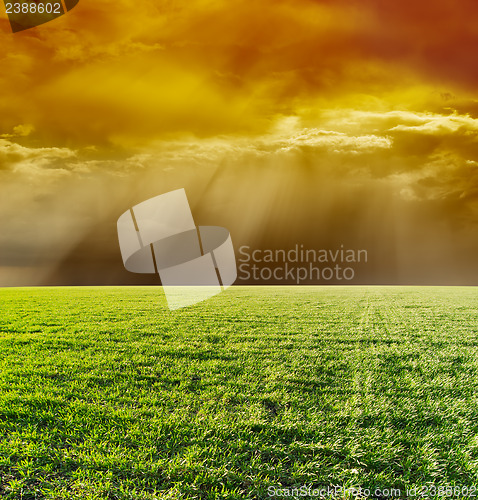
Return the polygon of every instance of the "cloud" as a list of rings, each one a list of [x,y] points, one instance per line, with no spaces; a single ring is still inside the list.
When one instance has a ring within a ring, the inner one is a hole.
[[[26,137],[30,135],[35,129],[34,125],[28,124],[21,124],[16,126],[15,126],[12,133],[8,133],[0,135],[0,139],[5,139],[19,137]]]
[[[263,0],[252,4],[244,0],[224,1],[144,1],[140,9],[130,1],[81,3],[70,13],[41,28],[17,34],[0,33],[2,73],[9,76],[0,82],[0,92],[10,98],[3,105],[0,129],[10,129],[22,117],[34,126],[42,141],[74,145],[135,143],[172,134],[192,133],[198,136],[213,136],[223,133],[265,133],[277,114],[292,114],[316,101],[321,107],[335,101],[339,109],[346,100],[361,100],[364,96],[402,99],[399,107],[424,105],[418,102],[410,103],[409,93],[419,86],[443,87],[442,95],[463,93],[462,85],[475,85],[473,48],[476,40],[472,14],[477,8],[473,2],[453,6],[444,0],[425,12],[410,1],[400,2],[400,8],[375,1],[314,2],[309,0],[294,2]],[[451,58],[434,56],[451,53],[460,73],[450,70]]]
[[[404,131],[434,135],[446,135],[458,132],[463,132],[469,134],[474,134],[478,129],[478,119],[474,119],[467,115],[461,116],[455,114],[447,116],[423,113],[423,114],[414,114],[417,124],[418,125],[411,125],[399,124],[389,130],[392,131]]]
[[[429,278],[439,266],[454,270],[461,277],[471,274],[452,263],[456,254],[473,269],[476,244],[478,183],[477,128],[476,1],[437,0],[432,7],[414,0],[397,3],[378,0],[297,1],[145,0],[140,6],[127,0],[81,3],[69,14],[39,28],[12,35],[5,22],[0,33],[2,76],[0,83],[0,177],[1,267],[13,263],[26,271],[41,262],[58,263],[78,248],[77,261],[85,248],[101,258],[103,245],[115,256],[115,243],[103,238],[124,208],[169,189],[185,187],[203,220],[218,223],[218,214],[240,242],[276,245],[308,239],[311,244],[368,244],[379,274],[393,268],[390,279],[422,273]],[[420,257],[419,247],[437,253],[433,266]]]
[[[315,129],[304,129],[301,133],[283,141],[281,149],[289,150],[297,148],[300,149],[306,148],[321,149],[335,153],[351,153],[356,154],[364,152],[370,152],[382,149],[389,149],[392,145],[390,137],[381,137],[374,135],[366,135],[350,136],[343,132],[339,132]],[[280,140],[277,144],[281,144]]]
[[[54,147],[50,148],[41,147],[35,148],[23,146],[17,143],[7,139],[0,139],[0,170],[8,170],[17,173],[32,175],[44,175],[48,170],[51,175],[53,169],[63,169],[65,165],[65,160],[70,159],[75,157],[75,152],[65,148],[58,148]],[[16,135],[24,135],[18,133],[17,129]]]

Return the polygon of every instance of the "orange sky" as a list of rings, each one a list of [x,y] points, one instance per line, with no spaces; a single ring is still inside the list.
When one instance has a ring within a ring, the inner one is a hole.
[[[356,279],[362,283],[477,284],[478,216],[478,65],[478,4],[475,0],[421,2],[276,0],[242,1],[82,1],[68,14],[34,29],[12,34],[3,9],[0,20],[0,223],[0,285],[93,282],[128,282],[131,277],[123,270],[114,233],[116,218],[132,204],[174,188],[186,187],[198,224],[222,224],[230,230],[236,248],[242,244],[264,248],[286,248],[297,243],[319,248],[335,248],[342,245],[369,250],[369,262]]]

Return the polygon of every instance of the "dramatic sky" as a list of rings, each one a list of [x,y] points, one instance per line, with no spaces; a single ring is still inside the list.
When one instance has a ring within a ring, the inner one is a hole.
[[[116,218],[133,204],[173,189],[185,187],[197,224],[227,226],[236,248],[291,248],[296,244],[319,249],[351,248],[368,250],[368,263],[357,271],[357,283],[478,284],[478,2],[474,0],[395,1],[375,0],[141,0],[83,0],[68,14],[34,29],[12,34],[2,5],[0,21],[0,285],[152,283],[155,278],[134,276],[123,269],[116,234]]]

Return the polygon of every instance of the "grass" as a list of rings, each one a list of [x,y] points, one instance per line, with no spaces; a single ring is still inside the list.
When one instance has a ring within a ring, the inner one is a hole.
[[[227,499],[268,498],[269,486],[334,485],[372,488],[400,487],[404,499],[411,486],[478,486],[478,334],[477,288],[339,287],[235,287],[197,306],[170,312],[160,288],[140,287],[0,289],[0,497],[7,499]]]

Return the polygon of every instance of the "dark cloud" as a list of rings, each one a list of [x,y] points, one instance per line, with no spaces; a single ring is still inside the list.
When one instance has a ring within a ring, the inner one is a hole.
[[[133,276],[122,269],[114,228],[117,216],[133,204],[171,189],[186,187],[198,223],[228,226],[236,246],[287,248],[297,243],[316,248],[346,246],[368,249],[370,260],[359,276],[359,283],[475,283],[478,216],[476,58],[478,5],[475,1],[385,2],[380,0],[296,1],[144,1],[140,7],[128,0],[79,3],[74,12],[39,29],[13,35],[5,30],[0,33],[2,74],[0,81],[0,183],[0,281],[16,267],[23,281],[30,271],[35,282],[65,284],[148,283],[155,278]]]

